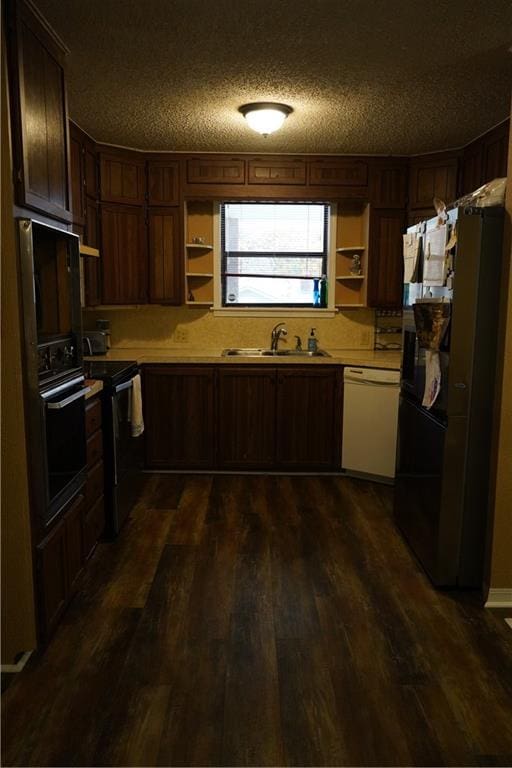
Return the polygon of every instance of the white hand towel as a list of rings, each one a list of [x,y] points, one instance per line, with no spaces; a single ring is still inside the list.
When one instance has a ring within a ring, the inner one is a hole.
[[[135,375],[133,378],[133,386],[131,392],[131,432],[133,437],[138,437],[144,432],[144,425],[142,407],[141,378],[139,374]]]

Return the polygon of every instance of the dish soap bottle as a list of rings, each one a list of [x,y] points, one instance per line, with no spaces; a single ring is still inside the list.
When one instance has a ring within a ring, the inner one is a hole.
[[[316,278],[313,281],[313,306],[320,306],[320,279]]]
[[[309,335],[308,342],[308,351],[311,352],[316,353],[318,349],[318,343],[317,339],[315,335],[315,328],[311,328],[310,337]]]

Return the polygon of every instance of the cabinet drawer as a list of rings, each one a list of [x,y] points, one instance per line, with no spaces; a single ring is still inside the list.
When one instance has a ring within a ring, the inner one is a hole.
[[[84,529],[84,549],[86,559],[90,556],[97,542],[103,533],[105,525],[105,519],[104,498],[102,495],[93,507],[85,514]]]
[[[264,160],[255,159],[248,162],[248,180],[249,184],[302,185],[306,184],[306,165],[305,161],[300,159],[294,160],[283,159],[283,160],[276,159]]]
[[[102,459],[88,471],[88,473],[85,488],[85,507],[87,511],[94,505],[99,496],[103,495],[104,489],[104,465]]]
[[[102,430],[97,430],[92,436],[87,439],[87,464],[88,468],[92,468],[103,455],[103,435]]]
[[[102,425],[102,419],[101,402],[99,399],[95,399],[88,403],[87,402],[85,413],[86,436],[89,437]]]
[[[366,186],[368,182],[368,166],[366,162],[358,161],[314,160],[309,163],[309,185],[314,186]]]
[[[191,159],[187,161],[187,182],[190,184],[243,184],[245,180],[245,160],[234,158],[230,159],[224,158],[220,160],[196,159]]]

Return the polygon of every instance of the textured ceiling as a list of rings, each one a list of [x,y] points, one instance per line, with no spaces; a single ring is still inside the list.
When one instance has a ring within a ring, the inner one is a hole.
[[[510,107],[512,3],[508,0],[430,0],[103,0],[36,0],[36,4],[70,49],[68,85],[70,116],[96,140],[142,149],[188,151],[414,154],[461,146],[508,116]],[[242,103],[269,99],[289,104],[294,110],[281,130],[265,139],[249,129],[238,109]]]

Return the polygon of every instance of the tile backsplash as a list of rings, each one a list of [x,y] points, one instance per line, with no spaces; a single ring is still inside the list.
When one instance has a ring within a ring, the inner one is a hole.
[[[151,306],[141,306],[129,308],[85,310],[83,318],[84,329],[95,328],[96,320],[100,318],[109,320],[111,324],[111,343],[113,347],[122,348],[134,347],[196,349],[212,349],[228,347],[269,347],[271,329],[281,319],[277,317],[215,317],[212,311],[202,308]],[[295,346],[295,335],[299,335],[305,348],[311,327],[315,327],[320,347],[336,349],[373,349],[375,314],[372,309],[357,309],[337,313],[334,318],[282,317],[288,329],[287,344]]]

